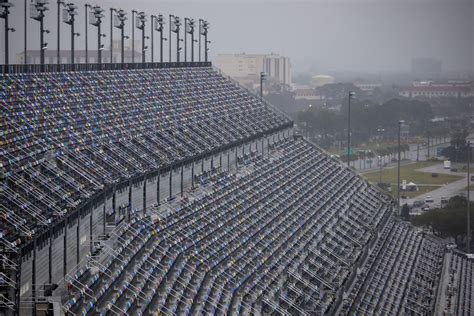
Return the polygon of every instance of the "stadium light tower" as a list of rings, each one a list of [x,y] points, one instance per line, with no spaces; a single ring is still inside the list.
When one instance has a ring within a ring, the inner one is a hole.
[[[187,34],[191,34],[191,61],[194,62],[194,33],[195,23],[194,19],[186,18],[185,19],[185,36],[184,40],[185,44],[184,55],[184,61],[187,62]]]
[[[60,33],[61,35],[60,28],[60,8],[65,5],[65,2],[61,0],[57,0],[57,63],[59,66],[60,62]],[[64,15],[63,18],[64,20]]]
[[[398,152],[397,171],[397,207],[398,215],[400,215],[400,169],[401,149],[401,127],[403,126],[404,122],[404,120],[399,120],[398,125]]]
[[[88,8],[89,8],[93,7],[91,5],[86,3],[84,6],[85,8],[85,63],[88,64],[88,20],[87,22],[88,16]]]
[[[136,27],[142,31],[142,63],[145,63],[145,52],[147,48],[145,45],[145,24],[147,20],[146,18],[146,14],[143,12],[139,12],[137,15]]]
[[[9,65],[9,32],[15,32],[15,28],[10,28],[9,25],[8,17],[10,13],[10,8],[14,6],[13,4],[8,2],[8,0],[4,2],[0,3],[0,18],[3,18],[5,21],[4,25],[5,39],[5,65]]]
[[[44,33],[50,34],[50,31],[44,29],[44,23],[45,11],[49,10],[48,6],[49,2],[48,0],[34,0],[30,6],[30,17],[35,20],[40,22],[40,59],[41,71],[44,71],[45,55],[45,51],[47,48],[47,43],[44,42]]]
[[[71,26],[71,61],[72,67],[74,67],[75,61],[74,50],[75,52],[74,44],[74,40],[75,36],[79,36],[80,34],[76,32],[74,32],[74,27],[75,17],[78,13],[77,12],[77,6],[72,3],[68,3],[64,9],[63,12],[63,22]]]
[[[176,61],[179,62],[180,60],[180,50],[181,52],[180,43],[179,33],[180,31],[181,21],[179,17],[175,16],[174,23],[173,22],[174,28],[174,30],[171,30],[176,33],[176,55],[177,53]]]
[[[114,26],[119,29],[121,30],[121,63],[123,66],[124,62],[124,42],[125,38],[129,38],[124,35],[124,30],[125,22],[127,19],[127,13],[123,10],[121,9],[117,11],[114,17]]]
[[[117,12],[117,9],[113,8],[110,8],[110,63],[113,63],[113,20],[114,12]]]
[[[92,6],[92,11],[90,13],[90,24],[97,27],[98,31],[98,59],[97,63],[100,65],[102,61],[102,49],[103,51],[105,45],[101,44],[101,38],[106,36],[107,35],[101,33],[101,28],[102,18],[104,18],[104,13],[103,15],[104,9],[97,5],[93,7]]]
[[[208,60],[208,44],[211,42],[207,40],[209,26],[209,22],[202,20],[200,33],[201,33],[202,36],[204,36],[204,50],[205,62],[209,61]]]
[[[164,28],[163,27],[165,22],[162,14],[159,14],[156,18],[156,20],[154,24],[154,29],[159,32],[160,32],[160,63],[163,63],[163,41],[168,39],[163,37],[163,32]]]
[[[134,33],[135,23],[135,14],[136,14],[139,12],[135,10],[132,10],[132,63],[136,62],[135,61],[135,45],[134,47],[135,41]]]
[[[347,149],[347,165],[349,169],[350,167],[350,163],[351,143],[351,101],[355,96],[355,92],[350,91],[348,94],[348,130]]]
[[[151,15],[150,18],[150,29],[151,47],[151,62],[154,63],[154,34],[153,36],[154,28],[154,23],[157,17],[155,15]]]
[[[171,55],[172,51],[171,46],[171,34],[173,29],[174,15],[170,14],[169,17],[169,38],[168,36],[169,42],[168,41],[169,51],[169,61],[171,64]]]
[[[266,79],[267,81],[267,74],[265,72],[261,72],[260,75],[260,97],[263,98],[263,83]]]

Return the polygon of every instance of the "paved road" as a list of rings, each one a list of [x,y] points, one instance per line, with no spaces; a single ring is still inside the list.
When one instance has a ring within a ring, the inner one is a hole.
[[[452,172],[448,169],[444,169],[442,162],[433,166],[428,167],[419,169],[419,171],[430,173],[434,173],[454,175],[463,177],[462,179],[452,182],[439,188],[421,195],[415,198],[401,200],[401,204],[406,204],[412,205],[415,200],[424,200],[427,196],[431,196],[435,201],[429,205],[433,207],[440,205],[441,197],[447,197],[448,199],[453,196],[466,192],[467,180],[467,172]],[[459,171],[462,167],[462,164],[458,164],[460,165],[455,165]],[[474,194],[471,194],[470,199],[474,202]]]
[[[410,151],[408,151],[404,154],[400,154],[403,160],[405,158],[413,161],[417,161],[417,157],[419,161],[424,161],[428,159],[428,147],[420,145],[419,151],[416,144],[410,144]],[[351,166],[353,166],[356,170],[364,172],[379,170],[378,157],[372,159],[372,164],[370,164],[366,161],[364,166],[364,161],[359,159],[355,161],[351,162]],[[445,142],[435,144],[431,144],[430,149],[430,156],[435,158],[436,154],[437,147],[445,147],[449,145],[449,139]],[[384,165],[387,164],[387,166],[394,165],[389,161],[388,157],[382,157],[382,162]]]

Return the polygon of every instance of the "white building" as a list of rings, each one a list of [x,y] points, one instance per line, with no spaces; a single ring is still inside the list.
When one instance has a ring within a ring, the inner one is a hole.
[[[325,75],[313,75],[311,79],[311,86],[315,88],[324,86],[324,85],[328,84],[332,84],[335,82],[335,78],[333,76]]]
[[[230,76],[242,84],[252,88],[259,85],[261,72],[267,73],[267,79],[277,82],[284,85],[291,85],[292,78],[291,71],[291,63],[289,58],[273,54],[248,54],[243,53],[239,54],[219,54],[216,59],[216,66],[221,69],[223,73]]]
[[[420,97],[431,98],[446,97],[463,98],[470,97],[474,96],[474,83],[469,81],[449,81],[445,82],[423,81],[416,81],[410,86],[401,88],[399,94],[405,97],[412,98]]]

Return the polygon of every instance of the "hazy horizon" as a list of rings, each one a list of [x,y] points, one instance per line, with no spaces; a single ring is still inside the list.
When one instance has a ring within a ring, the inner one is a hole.
[[[474,66],[474,8],[472,0],[394,0],[330,1],[326,0],[306,1],[268,0],[251,1],[221,0],[183,0],[158,2],[151,0],[136,1],[133,8],[124,0],[100,0],[89,3],[101,5],[106,11],[102,30],[108,36],[103,40],[107,48],[109,43],[109,10],[111,6],[129,11],[126,33],[131,36],[131,9],[143,10],[148,14],[175,14],[181,17],[204,18],[212,24],[209,33],[211,58],[220,53],[276,53],[290,57],[296,72],[306,69],[321,73],[326,72],[400,73],[409,72],[412,58],[431,57],[442,61],[443,72],[464,74],[472,73]],[[10,23],[17,31],[10,34],[12,45],[10,51],[10,62],[16,62],[16,54],[23,51],[23,0],[9,0],[16,5],[11,10]],[[46,28],[52,32],[45,37],[50,50],[56,50],[56,1],[51,1],[45,22]],[[84,48],[84,0],[72,1],[80,8],[75,28],[82,34],[76,41],[76,49]],[[28,18],[28,49],[39,49],[38,22]],[[61,49],[70,49],[69,26],[63,23],[61,15]],[[89,26],[89,50],[96,50],[96,27]],[[0,36],[3,63],[3,29]],[[114,38],[119,40],[119,30],[114,29]],[[147,35],[151,32],[147,23]]]

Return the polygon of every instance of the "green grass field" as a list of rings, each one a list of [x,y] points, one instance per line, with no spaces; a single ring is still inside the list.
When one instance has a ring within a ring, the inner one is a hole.
[[[419,191],[413,192],[403,192],[408,197],[414,197],[436,189],[440,186],[463,178],[461,176],[442,174],[438,174],[438,177],[432,177],[431,173],[417,171],[415,170],[427,167],[441,163],[439,162],[424,161],[402,166],[400,167],[400,181],[406,180],[407,182],[413,182],[417,184],[419,188]],[[397,167],[384,169],[382,173],[382,182],[392,184],[392,195],[397,197]],[[380,173],[379,171],[363,174],[368,180],[374,183],[379,183]],[[438,186],[429,186],[431,185],[440,185]]]

